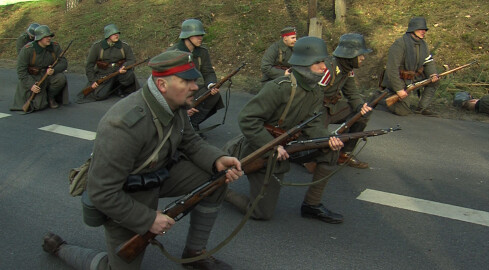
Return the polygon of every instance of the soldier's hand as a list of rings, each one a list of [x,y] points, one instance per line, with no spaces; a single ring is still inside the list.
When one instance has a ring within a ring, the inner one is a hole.
[[[289,155],[282,145],[278,146],[277,150],[278,154],[277,159],[281,161],[286,160],[289,158]]]
[[[41,91],[41,88],[35,84],[31,87],[31,88],[30,90],[35,93],[37,94],[38,93]]]
[[[193,115],[198,112],[200,111],[195,108],[190,108],[192,109],[187,110],[187,114],[189,117]]]
[[[372,108],[368,106],[367,107],[367,103],[364,103],[361,109],[361,114],[362,116],[366,114],[371,111],[372,111]]]
[[[172,218],[164,214],[160,211],[156,211],[156,217],[149,231],[155,234],[163,234],[170,229],[175,222]]]
[[[430,76],[432,84],[433,83],[434,83],[438,81],[439,79],[439,78],[438,74],[431,74]]]
[[[46,71],[46,72],[49,76],[54,74],[54,69],[50,67],[48,67]]]
[[[125,68],[125,66],[123,66],[119,69],[119,73],[122,74],[126,73],[127,71]]]
[[[335,137],[330,137],[330,138],[328,142],[330,149],[334,151],[339,151],[344,145],[342,141],[339,138]]]
[[[94,82],[93,84],[92,82],[91,88],[94,89],[98,87],[100,85],[96,82]]]
[[[407,97],[408,95],[408,94],[403,88],[402,90],[396,91],[397,96],[398,95],[400,99],[403,99]]]
[[[215,161],[215,167],[217,171],[223,171],[227,169],[228,169],[226,173],[226,183],[229,183],[236,180],[241,176],[243,175],[241,164],[238,159],[228,156],[222,156]]]
[[[289,76],[291,73],[291,69],[290,68],[286,70],[285,69],[284,76]]]
[[[219,88],[212,88],[210,93],[212,94],[210,95],[214,95],[218,93],[219,93]]]

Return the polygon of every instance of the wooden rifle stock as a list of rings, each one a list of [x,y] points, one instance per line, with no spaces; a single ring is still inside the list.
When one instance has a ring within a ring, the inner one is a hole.
[[[241,70],[241,69],[247,64],[243,62],[239,67],[222,79],[215,85],[211,88],[219,88],[227,81]],[[211,95],[211,90],[213,89],[208,89],[210,90],[205,91],[202,95],[194,99],[194,101],[193,108],[194,108],[204,101],[206,99]]]
[[[34,98],[36,94],[37,93],[32,92],[29,98],[26,102],[22,107],[22,109],[24,112],[28,112],[29,109],[32,101]],[[60,56],[56,58],[54,62],[47,68],[54,68],[54,67],[58,62],[59,58],[63,57],[65,53],[70,47],[73,42],[73,40],[72,39],[66,48],[60,55]],[[35,85],[37,85],[39,88],[43,82],[44,82],[48,75],[46,69],[46,71],[40,81],[36,82]]]
[[[120,74],[120,73],[119,69],[118,71],[112,73],[105,76],[101,78],[96,81],[97,84],[100,85],[104,82]],[[150,58],[149,57],[145,59],[135,63],[126,67],[125,66],[125,70],[129,70],[139,65],[148,61],[149,61]],[[95,90],[90,84],[89,86],[83,89],[82,92],[84,96],[86,96]]]
[[[209,195],[225,183],[226,178],[225,177],[226,171],[222,171],[215,175],[208,181],[188,194],[167,206],[163,213],[176,220],[180,219],[184,216],[201,200]],[[149,231],[142,235],[137,234],[128,241],[120,246],[117,250],[117,255],[124,260],[129,263],[137,257],[157,235]],[[321,115],[323,113],[319,113],[301,123],[266,144],[247,156],[240,160],[242,167],[246,166],[272,149],[297,133],[310,122]]]
[[[429,78],[424,80],[413,83],[407,86],[405,90],[408,94],[414,90],[429,84],[432,83],[432,80],[433,79]],[[477,61],[473,61],[469,63],[453,69],[446,71],[440,74],[438,74],[438,77],[442,77],[472,65],[476,63],[477,63]],[[387,106],[391,106],[395,103],[399,101],[400,97],[396,94],[394,94],[387,98],[386,99],[386,104]]]
[[[324,137],[301,141],[294,141],[290,142],[284,147],[289,155],[300,152],[308,150],[316,149],[329,148],[329,140],[331,136],[327,136],[329,137]],[[402,129],[398,126],[394,128],[381,129],[368,131],[352,133],[348,133],[339,135],[335,137],[339,138],[342,142],[346,142],[353,139],[358,139],[363,138],[383,135],[392,132],[397,131]],[[257,171],[265,166],[267,162],[267,159],[261,157],[256,159],[252,162],[242,167],[244,172],[247,174]]]

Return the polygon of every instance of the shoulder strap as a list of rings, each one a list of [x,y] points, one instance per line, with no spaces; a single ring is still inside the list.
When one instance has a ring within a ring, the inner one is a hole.
[[[286,117],[287,114],[289,109],[290,109],[297,87],[297,81],[293,73],[290,74],[291,82],[291,93],[287,104],[278,122],[278,126],[281,126]]]
[[[279,47],[279,60],[278,61],[280,65],[282,65],[283,57],[283,52]]]
[[[34,48],[33,53],[31,60],[31,66],[35,66],[36,55],[36,51]]]
[[[99,60],[102,60],[103,58],[104,50],[102,47],[99,54]]]
[[[123,58],[123,59],[127,58],[125,56],[125,52],[123,46],[120,50]]]

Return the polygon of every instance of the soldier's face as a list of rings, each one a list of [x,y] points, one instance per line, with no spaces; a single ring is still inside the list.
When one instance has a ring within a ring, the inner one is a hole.
[[[109,39],[112,43],[116,43],[119,39],[119,34],[117,33],[115,34],[114,34],[110,36],[109,35]]]
[[[311,73],[312,72],[318,74],[324,74],[325,70],[326,70],[326,66],[324,62],[324,61],[322,62],[314,63],[314,64],[310,66]]]
[[[360,67],[365,59],[365,56],[364,55],[360,55],[358,56],[357,57],[358,67]]]
[[[199,47],[202,45],[203,37],[203,35],[198,35],[200,36],[193,36],[189,37],[189,39],[192,43],[194,46]]]
[[[168,104],[173,111],[184,105],[192,106],[194,98],[193,97],[198,88],[195,80],[186,80],[179,77],[173,75],[165,79],[161,78],[158,78],[156,84],[163,95]]]
[[[415,30],[414,33],[418,38],[423,39],[424,39],[427,31],[422,29],[418,29],[420,30]]]
[[[292,36],[287,36],[283,37],[283,41],[285,45],[289,47],[293,47],[295,45],[296,41],[297,40],[296,35],[290,35]]]
[[[50,36],[46,36],[48,37],[45,37],[38,41],[38,44],[42,47],[44,48],[45,47],[50,45],[51,43],[51,41],[52,37]]]

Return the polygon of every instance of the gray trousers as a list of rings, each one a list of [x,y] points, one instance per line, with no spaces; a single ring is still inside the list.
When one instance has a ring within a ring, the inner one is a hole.
[[[84,96],[82,92],[78,93],[77,98],[78,98],[77,103],[84,103],[102,100],[107,99],[110,95],[116,91],[115,84],[119,84],[120,86],[125,88],[132,85],[136,83],[136,77],[133,70],[131,69],[126,72],[126,73],[118,75],[106,81],[97,87],[96,89],[86,96]],[[88,84],[87,87],[91,85],[92,84]],[[133,89],[136,90],[138,89]]]
[[[139,255],[134,261],[129,264],[117,256],[116,249],[135,235],[135,233],[119,225],[115,222],[110,220],[104,225],[107,249],[106,255],[99,252],[80,247],[69,245],[62,246],[58,256],[67,263],[76,269],[85,270],[93,269],[102,270],[114,269],[121,270],[139,270],[144,256],[144,252]],[[181,160],[174,165],[170,170],[170,176],[159,189],[157,188],[147,191],[139,192],[138,196],[145,197],[145,204],[156,210],[159,197],[172,197],[184,195],[209,180],[210,175],[194,165],[191,161],[185,160]],[[186,242],[186,247],[195,250],[200,250],[205,248],[218,212],[219,206],[223,200],[227,186],[223,185],[212,194],[201,201],[190,213],[190,226]]]
[[[433,99],[439,84],[437,81],[436,83],[427,85],[422,92],[418,103],[417,108],[423,110],[427,108],[431,103]],[[412,113],[409,100],[403,99],[405,100],[400,100],[392,105],[387,107],[389,111],[395,114],[400,116],[404,116],[408,115]]]
[[[214,95],[211,95],[205,99],[202,103],[201,103],[195,108],[200,111],[196,113],[190,117],[191,124],[195,127],[210,117],[217,112],[217,110],[221,108],[220,103],[219,105],[221,98],[222,98],[220,93],[218,93]],[[197,97],[207,91],[205,87],[198,90],[194,97]]]

